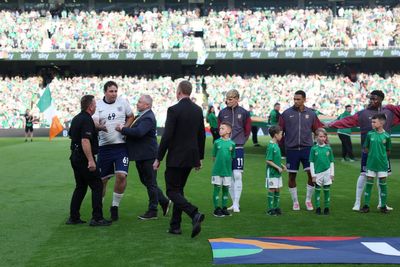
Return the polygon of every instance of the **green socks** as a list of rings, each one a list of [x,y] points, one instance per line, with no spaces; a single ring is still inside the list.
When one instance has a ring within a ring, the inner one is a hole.
[[[215,209],[219,207],[219,195],[221,187],[222,186],[214,185],[213,197],[213,201],[214,207]]]
[[[330,206],[330,185],[325,185],[327,186],[323,186],[324,194],[324,202],[325,208],[329,208]]]
[[[370,203],[371,193],[373,185],[373,179],[367,179],[366,185],[365,188],[365,195],[364,193],[365,199],[365,206],[366,204],[369,208]]]
[[[385,207],[387,203],[387,186],[386,179],[380,179],[379,182],[379,186],[381,191],[380,193],[381,203],[381,207]]]
[[[320,202],[321,188],[320,186],[316,184],[315,187],[314,197],[315,201],[315,207],[318,208],[320,207]]]
[[[219,195],[221,190],[221,186],[217,185],[214,185],[213,197],[213,201],[214,207],[215,209],[219,207],[219,199],[220,199]],[[228,186],[222,186],[222,207],[227,207],[228,200],[229,188]]]

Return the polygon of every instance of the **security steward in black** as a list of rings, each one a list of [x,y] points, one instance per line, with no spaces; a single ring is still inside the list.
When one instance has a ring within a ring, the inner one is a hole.
[[[96,109],[96,102],[93,95],[86,95],[81,98],[81,112],[73,118],[69,131],[69,135],[71,139],[71,154],[70,159],[76,182],[76,186],[72,196],[70,208],[70,216],[66,223],[70,225],[82,224],[87,223],[80,218],[80,210],[81,204],[86,194],[88,185],[92,191],[92,218],[90,222],[90,226],[107,226],[111,225],[111,221],[103,219],[102,204],[102,194],[103,186],[94,156],[98,151],[98,143],[97,132],[92,117]]]

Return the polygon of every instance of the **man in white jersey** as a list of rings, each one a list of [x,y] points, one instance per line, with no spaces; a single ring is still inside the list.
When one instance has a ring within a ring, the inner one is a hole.
[[[118,208],[127,184],[126,179],[128,173],[129,163],[128,153],[125,141],[120,132],[116,131],[116,127],[123,125],[128,128],[133,121],[133,113],[127,100],[122,98],[118,97],[118,87],[116,83],[112,81],[107,81],[104,86],[104,95],[103,99],[97,101],[97,108],[93,117],[96,127],[99,131],[99,144],[98,163],[100,170],[100,175],[103,182],[103,200],[105,195],[108,180],[115,174],[116,178],[114,188],[112,205],[110,209],[111,219],[114,221],[118,220]]]

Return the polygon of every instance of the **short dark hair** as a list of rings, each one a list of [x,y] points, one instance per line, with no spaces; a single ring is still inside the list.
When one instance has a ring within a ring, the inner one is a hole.
[[[106,92],[109,87],[114,86],[118,88],[117,84],[115,83],[117,82],[112,81],[108,81],[104,84],[103,91]]]
[[[229,127],[231,130],[232,128],[232,124],[226,121],[219,124],[221,125],[225,125]]]
[[[373,114],[372,119],[377,119],[381,121],[386,121],[386,115],[383,113],[379,113],[374,115]]]
[[[183,81],[181,81],[178,86],[178,89],[182,94],[190,96],[189,95],[191,94],[192,90],[192,85],[189,81],[185,80]]]
[[[346,109],[353,106],[349,105],[346,105],[345,107]]]
[[[379,90],[375,90],[371,92],[370,95],[374,95],[381,98],[381,100],[384,100],[385,96],[386,95],[382,92],[384,91]]]
[[[274,108],[275,107],[281,104],[277,102],[277,103],[274,104]]]
[[[271,126],[268,130],[269,134],[271,137],[272,138],[277,134],[282,131],[281,127],[277,125],[273,125],[275,126]]]
[[[81,111],[86,111],[89,106],[91,105],[94,98],[94,96],[92,95],[84,95],[81,99],[80,103],[81,105]]]
[[[295,92],[295,95],[302,95],[303,98],[306,98],[306,94],[303,90],[299,90]]]

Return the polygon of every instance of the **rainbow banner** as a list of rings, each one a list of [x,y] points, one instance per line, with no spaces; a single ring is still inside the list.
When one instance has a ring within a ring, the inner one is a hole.
[[[400,264],[400,237],[382,237],[378,238],[360,237],[327,237],[305,236],[303,237],[270,237],[248,238],[225,238],[209,239],[212,248],[214,264],[309,264],[344,263],[367,264]]]

